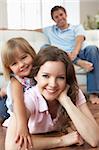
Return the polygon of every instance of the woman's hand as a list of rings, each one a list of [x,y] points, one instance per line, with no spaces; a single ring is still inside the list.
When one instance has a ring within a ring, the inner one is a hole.
[[[15,139],[15,141],[18,145],[19,146],[19,150],[23,147],[27,150],[31,148],[33,148],[33,146],[31,136],[29,132],[28,127],[25,127],[27,126],[20,124],[22,125],[18,124],[17,129],[17,133]]]
[[[67,96],[68,88],[69,90],[69,85],[66,85],[66,87],[63,92],[59,95],[58,100],[62,105],[62,101],[63,103],[65,99],[65,101],[69,99],[71,99]]]

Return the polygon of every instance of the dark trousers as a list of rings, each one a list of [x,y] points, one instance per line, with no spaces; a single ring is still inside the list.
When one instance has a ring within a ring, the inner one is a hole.
[[[93,63],[93,67],[95,68],[91,71],[87,73],[87,89],[88,93],[95,93],[99,94],[99,48],[98,48],[95,46],[94,46],[90,45],[92,46],[87,46],[85,49],[81,50],[79,54],[75,60],[74,61],[75,65],[76,64],[78,59],[86,60]]]
[[[0,97],[0,121],[4,121],[6,119],[10,116],[7,112],[8,108],[7,110],[6,101],[7,96],[3,96],[5,97]]]

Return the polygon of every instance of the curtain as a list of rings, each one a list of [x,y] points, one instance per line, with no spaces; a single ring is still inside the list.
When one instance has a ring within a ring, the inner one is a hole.
[[[6,0],[0,0],[0,28],[6,28],[7,26],[7,9]]]
[[[3,14],[2,15],[3,20],[0,26],[2,26],[11,29],[35,29],[44,27],[50,25],[54,23],[52,19],[51,20],[50,12],[51,8],[55,6],[56,5],[60,5],[65,7],[68,12],[68,17],[70,22],[74,24],[80,23],[79,22],[79,0],[44,0],[2,0],[2,3],[5,11],[3,11],[8,13],[3,13],[6,14],[4,18]],[[4,24],[5,21],[5,26]],[[72,16],[71,14],[72,12]]]

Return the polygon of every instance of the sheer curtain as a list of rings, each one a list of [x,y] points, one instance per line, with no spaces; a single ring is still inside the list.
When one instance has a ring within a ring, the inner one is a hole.
[[[7,28],[12,29],[33,29],[42,28],[42,27],[50,25],[54,23],[51,18],[50,13],[51,8],[56,5],[61,5],[65,7],[67,11],[69,20],[68,20],[69,22],[74,24],[78,24],[80,19],[79,18],[80,14],[79,14],[80,0],[46,0],[6,0],[6,7],[5,7],[7,10],[7,17],[5,17],[7,24],[6,23]]]

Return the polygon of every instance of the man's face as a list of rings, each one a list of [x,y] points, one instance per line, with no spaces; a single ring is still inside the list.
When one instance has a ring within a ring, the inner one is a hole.
[[[67,25],[67,19],[66,21],[67,17],[67,13],[66,15],[65,12],[63,10],[59,9],[59,10],[53,12],[53,19],[56,23],[59,28],[61,29],[65,29]]]

